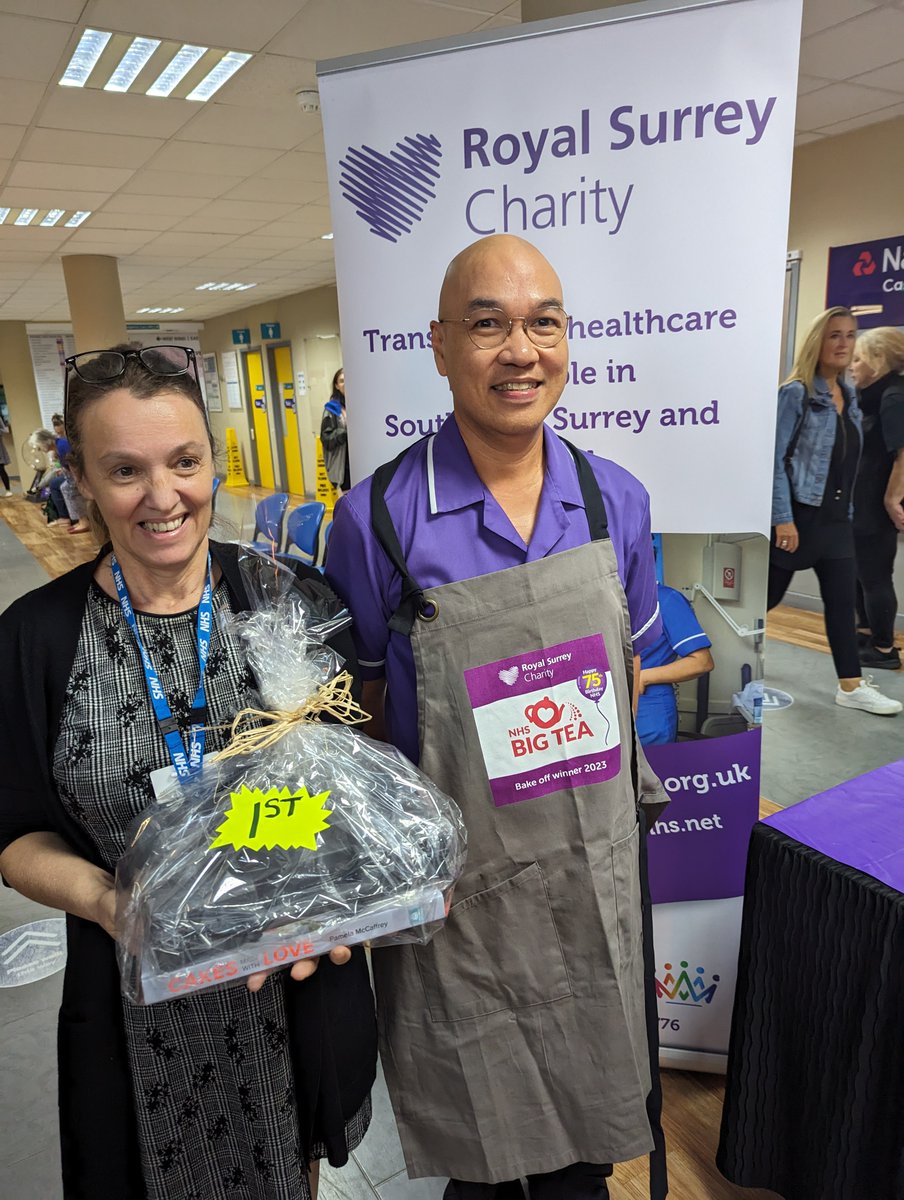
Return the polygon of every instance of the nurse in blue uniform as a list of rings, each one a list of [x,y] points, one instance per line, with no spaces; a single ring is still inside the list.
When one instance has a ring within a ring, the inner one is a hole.
[[[675,687],[678,683],[697,678],[711,671],[714,665],[710,649],[711,643],[698,621],[691,605],[682,593],[660,583],[658,587],[662,634],[649,646],[641,650],[639,683],[640,695],[636,720],[637,732],[642,745],[673,743],[677,740],[678,716]]]

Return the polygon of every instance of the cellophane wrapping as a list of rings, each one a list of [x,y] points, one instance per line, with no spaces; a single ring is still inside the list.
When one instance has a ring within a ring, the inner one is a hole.
[[[458,807],[398,751],[347,726],[314,720],[295,725],[273,745],[229,758],[208,758],[200,772],[184,785],[175,783],[133,824],[130,843],[116,870],[118,951],[123,993],[131,1002],[145,1004],[239,981],[252,972],[286,966],[339,945],[426,942],[441,925],[464,862],[466,835]],[[296,581],[293,572],[248,549],[239,556],[253,611],[225,619],[243,642],[261,693],[261,708],[270,711],[297,709],[338,673],[343,660],[324,642],[351,622],[347,611]]]

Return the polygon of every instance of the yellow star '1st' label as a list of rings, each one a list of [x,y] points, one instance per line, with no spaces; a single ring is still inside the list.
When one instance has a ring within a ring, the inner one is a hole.
[[[317,850],[317,833],[330,828],[326,819],[333,811],[322,808],[331,793],[326,791],[311,796],[305,786],[293,793],[287,788],[249,789],[243,784],[240,791],[230,793],[231,807],[225,812],[225,819],[209,849],[231,845],[237,850],[246,847],[253,850],[281,848]]]

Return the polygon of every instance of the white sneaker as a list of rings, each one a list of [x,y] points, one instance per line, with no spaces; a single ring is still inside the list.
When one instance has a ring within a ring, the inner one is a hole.
[[[885,696],[874,686],[872,676],[866,676],[853,691],[845,691],[839,685],[835,697],[835,703],[840,706],[856,709],[873,714],[891,716],[901,712],[902,708],[901,702]]]

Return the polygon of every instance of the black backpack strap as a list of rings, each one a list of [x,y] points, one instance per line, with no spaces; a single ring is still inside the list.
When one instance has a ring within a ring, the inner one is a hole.
[[[805,390],[803,400],[803,404],[801,417],[797,423],[787,446],[783,459],[784,467],[786,474],[790,480],[791,466],[799,439],[808,413],[810,408],[810,400],[808,395]]]
[[[397,536],[385,499],[386,492],[403,459],[415,447],[408,447],[392,461],[382,464],[373,474],[371,484],[371,512],[372,528],[375,536],[402,580],[401,600],[389,623],[389,629],[409,636],[416,618],[429,620],[436,615],[436,608],[424,595],[423,590],[410,573]]]
[[[573,455],[577,471],[579,484],[585,509],[591,540],[609,540],[607,513],[601,490],[585,453],[563,438],[559,438]]]

